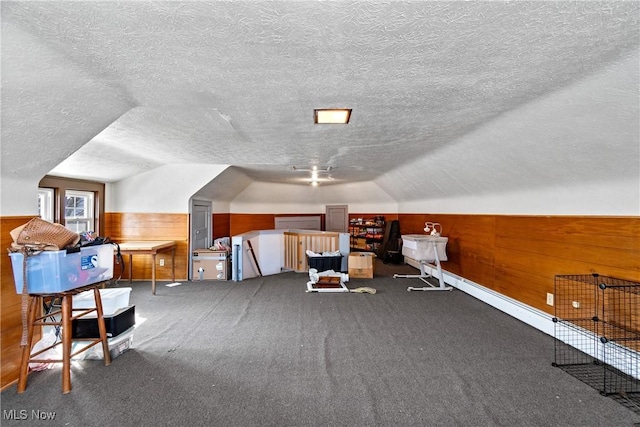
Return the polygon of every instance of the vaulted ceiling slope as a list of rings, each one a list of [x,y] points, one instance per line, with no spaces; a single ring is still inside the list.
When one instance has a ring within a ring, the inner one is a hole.
[[[2,177],[17,178],[50,174],[115,182],[167,164],[207,163],[233,166],[254,181],[307,184],[309,175],[292,172],[292,166],[330,166],[330,172],[321,176],[323,184],[374,181],[399,200],[427,197],[432,190],[441,198],[449,191],[480,192],[504,182],[513,187],[552,179],[561,184],[583,178],[585,166],[605,170],[608,176],[638,174],[638,51],[640,44],[640,9],[638,1],[575,2],[311,1],[179,1],[22,2],[2,1]],[[626,123],[612,134],[592,136],[584,150],[580,146],[583,135],[578,129],[604,99],[602,123]],[[352,107],[352,122],[347,125],[313,125],[313,108]],[[531,162],[551,157],[559,154],[552,174]],[[442,182],[423,172],[436,163]],[[601,76],[624,77],[613,85]],[[535,131],[542,128],[553,129],[556,133]],[[415,184],[430,179],[432,186]],[[592,102],[584,110],[579,102]]]

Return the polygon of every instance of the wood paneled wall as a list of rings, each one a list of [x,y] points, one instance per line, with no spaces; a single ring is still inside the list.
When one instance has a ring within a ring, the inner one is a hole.
[[[443,263],[443,268],[524,303],[552,314],[553,307],[546,305],[546,294],[554,291],[554,276],[560,274],[583,274],[596,273],[640,282],[640,217],[520,216],[488,215],[418,214],[382,214],[387,221],[399,219],[401,234],[422,234],[425,221],[438,222],[443,226],[443,235],[449,238],[447,247],[448,261]],[[105,234],[114,241],[139,240],[174,240],[178,243],[176,251],[176,280],[186,280],[188,272],[189,215],[183,214],[105,213]],[[2,388],[16,380],[20,354],[19,344],[21,331],[20,298],[16,293],[9,257],[4,255],[0,260],[2,284],[1,291]],[[277,214],[213,214],[213,237],[231,236],[254,230],[273,229]],[[11,241],[8,231],[28,221],[31,217],[0,217],[0,224],[3,230],[0,242],[6,249]],[[134,280],[151,280],[151,257],[134,257]],[[164,267],[157,266],[158,280],[171,280],[171,265],[167,262]],[[374,213],[350,213],[349,218],[367,218],[381,215]],[[126,268],[123,277],[128,280]],[[120,273],[117,265],[115,275]]]
[[[264,230],[273,229],[275,225],[275,214],[241,214],[235,213],[231,214],[230,223],[230,232],[231,236],[236,235],[255,230]]]
[[[391,214],[387,213],[383,214],[377,213],[349,213],[349,219],[351,222],[351,220],[360,218],[364,219],[373,218],[377,216],[381,216],[384,217],[386,223],[387,222],[398,219],[398,214]]]
[[[212,235],[213,239],[224,237],[230,237],[233,235],[230,233],[231,215],[228,213],[214,213],[212,216]]]
[[[403,234],[424,233],[423,228],[426,221],[441,223],[444,235],[449,238],[447,249],[448,261],[443,263],[443,268],[524,303],[553,314],[553,307],[546,304],[546,293],[554,293],[554,279],[557,274],[597,274],[640,282],[640,217],[519,216],[485,215],[399,214],[400,227]]]
[[[0,243],[3,252],[0,256],[0,337],[1,359],[0,374],[1,387],[3,388],[17,379],[18,375],[21,353],[20,343],[22,332],[21,303],[21,295],[16,292],[11,261],[6,249],[11,246],[12,241],[9,231],[29,221],[33,216],[18,217],[6,217],[0,218]]]
[[[105,213],[106,222],[105,235],[115,242],[154,240],[173,240],[177,242],[175,256],[175,270],[176,280],[188,280],[188,268],[189,214],[125,213]],[[143,255],[133,256],[133,280],[151,280],[152,274],[152,257]],[[158,255],[156,268],[157,280],[171,280],[172,267],[169,252],[165,257]],[[121,274],[121,269],[117,264],[114,268],[114,278]],[[122,279],[128,279],[128,265],[122,273]],[[165,258],[165,265],[161,267],[159,263],[160,258]],[[129,257],[124,257],[127,263]]]

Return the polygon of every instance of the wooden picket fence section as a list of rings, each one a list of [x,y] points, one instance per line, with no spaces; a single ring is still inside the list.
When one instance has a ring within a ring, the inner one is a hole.
[[[316,233],[284,232],[284,246],[285,250],[284,259],[285,269],[292,270],[298,272],[308,272],[308,265],[306,251],[310,250],[314,252],[321,253],[326,251],[333,252],[339,250],[339,233],[332,233],[328,232]]]

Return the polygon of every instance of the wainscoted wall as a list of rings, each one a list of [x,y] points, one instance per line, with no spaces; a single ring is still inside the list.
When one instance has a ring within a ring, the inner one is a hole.
[[[447,249],[448,261],[443,263],[443,268],[538,309],[553,314],[553,307],[546,304],[546,293],[554,293],[554,276],[560,274],[598,274],[636,281],[640,281],[640,217],[530,216],[420,214],[398,214],[402,234],[424,233],[423,229],[425,221],[438,222],[443,226],[443,235],[449,238]]]
[[[21,304],[21,295],[16,293],[10,257],[7,254],[6,248],[11,246],[12,241],[9,231],[29,221],[33,216],[13,216],[0,218],[0,243],[3,252],[0,256],[0,310],[1,315],[0,322],[0,343],[1,349],[0,356],[1,360],[0,373],[1,388],[18,379],[18,375],[21,353],[20,343],[22,331]]]
[[[189,214],[178,214],[164,213],[160,214],[148,213],[105,213],[105,235],[115,242],[147,240],[173,240],[177,242],[175,256],[175,280],[186,280],[188,276],[188,251],[189,229]],[[133,280],[150,280],[152,276],[152,257],[143,255],[133,256]],[[157,280],[171,280],[172,268],[170,258],[170,252],[166,254],[164,267],[159,265],[159,260],[164,257],[158,255],[156,268]],[[114,278],[121,274],[120,266],[114,265]],[[128,279],[128,265],[122,273],[122,279]],[[128,256],[124,260],[128,263]]]
[[[229,213],[214,213],[212,216],[212,235],[213,239],[224,237],[231,237],[230,228],[231,221]]]
[[[384,214],[386,221],[399,219],[401,234],[422,234],[425,221],[438,222],[443,226],[443,235],[449,238],[447,249],[448,261],[443,263],[443,268],[531,306],[552,314],[553,307],[546,305],[546,292],[553,292],[554,276],[558,274],[588,274],[594,272],[640,282],[640,217],[525,216],[430,214]],[[178,243],[176,253],[176,280],[187,279],[189,222],[188,214],[105,213],[105,234],[114,241],[137,240],[174,240]],[[16,293],[9,256],[1,256],[0,264],[2,282],[1,291],[2,388],[17,380],[20,353],[19,343],[21,331],[20,298]],[[273,228],[276,214],[213,214],[213,237],[231,236],[249,231]],[[0,218],[2,233],[0,243],[6,248],[10,246],[11,241],[8,231],[28,221],[30,216]],[[151,257],[134,257],[134,280],[149,280],[151,276]],[[166,262],[164,267],[157,266],[158,280],[170,280],[171,264]],[[349,218],[367,218],[379,215],[375,213],[350,213]],[[128,279],[126,269],[122,278]],[[307,214],[290,214],[298,217]]]

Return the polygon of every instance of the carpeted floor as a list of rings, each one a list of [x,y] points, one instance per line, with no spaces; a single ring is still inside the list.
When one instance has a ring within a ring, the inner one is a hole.
[[[151,295],[149,282],[134,283],[131,299],[139,316],[132,347],[106,367],[99,361],[81,361],[72,370],[72,392],[61,395],[59,369],[31,374],[26,392],[18,396],[14,386],[2,392],[3,425],[34,425],[33,411],[55,412],[55,418],[46,425],[74,426],[183,425],[224,426],[631,426],[640,424],[640,415],[609,398],[553,365],[553,338],[457,290],[449,292],[406,292],[410,279],[393,279],[392,273],[416,273],[411,267],[379,264],[376,279],[351,279],[348,287],[375,287],[377,294],[339,293],[305,293],[307,274],[288,273],[236,282],[187,282],[171,288],[159,283],[156,297]],[[20,420],[13,414],[25,414],[32,424]]]

